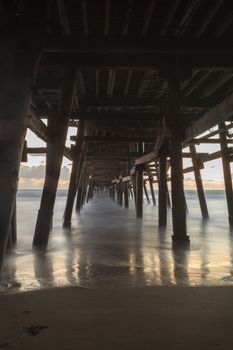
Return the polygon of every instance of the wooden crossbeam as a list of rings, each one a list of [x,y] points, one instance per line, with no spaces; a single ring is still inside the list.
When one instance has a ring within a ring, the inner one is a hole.
[[[0,27],[5,28],[5,27],[7,24],[8,20],[8,16],[4,5],[3,0],[0,0]]]
[[[190,126],[186,128],[185,133],[184,142],[188,142],[191,139],[198,136],[207,130],[212,128],[222,121],[229,120],[233,115],[233,94],[229,96],[216,106],[204,114],[204,116],[193,122],[192,122]]]
[[[66,9],[66,5],[64,0],[57,0],[57,4],[59,12],[60,20],[61,29],[63,34],[70,35],[70,27],[68,19],[68,17]]]
[[[74,119],[80,119],[91,120],[100,121],[107,120],[105,121],[116,120],[132,120],[130,121],[141,120],[145,121],[148,120],[154,120],[154,121],[162,115],[159,113],[151,112],[153,113],[147,112],[142,113],[126,112],[97,112],[80,112],[76,114],[74,114]]]
[[[134,0],[127,0],[126,5],[126,9],[124,17],[122,33],[123,35],[127,35],[128,34],[128,30],[129,26],[130,18],[132,12]]]
[[[196,138],[198,139],[194,139],[188,144],[198,144],[196,145],[203,144],[218,144],[220,143],[220,139],[218,138],[212,139],[208,139]],[[233,143],[233,139],[227,139],[227,143]]]
[[[79,103],[80,111],[88,107],[96,108],[103,107],[152,107],[160,109],[161,99],[155,98],[128,96],[127,98],[117,97],[119,96],[110,97],[98,96],[98,98],[95,96],[84,97]],[[188,98],[184,98],[181,103],[182,103],[181,111],[185,110],[185,108],[202,109],[206,109],[210,106],[214,104],[214,100],[211,98],[199,99],[192,97]],[[127,82],[125,89],[124,94],[127,97],[129,87]],[[130,78],[131,80],[132,71],[129,71]]]
[[[130,136],[88,136],[84,136],[84,141],[93,142],[106,142],[110,143],[125,142],[146,142],[151,143],[155,142],[155,137],[150,137],[144,136],[146,137]],[[71,136],[71,141],[74,141],[74,136]]]
[[[44,43],[44,52],[76,52],[80,53],[82,52],[89,53],[87,52],[95,53],[99,52],[112,53],[137,53],[150,54],[154,53],[159,54],[193,54],[198,53],[207,54],[233,54],[232,41],[230,40],[224,40],[216,38],[192,38],[192,39],[184,37],[168,38],[155,38],[145,37],[141,38],[135,37],[126,37],[118,36],[110,37],[106,36],[98,37],[80,37],[77,41],[77,37],[72,35],[67,38],[56,36],[46,36]]]
[[[119,69],[126,70],[131,69],[136,70],[155,69],[159,69],[169,58],[173,59],[173,53],[155,53],[143,52],[143,44],[141,47],[141,51],[137,52],[130,52],[126,53],[120,52],[107,52],[103,53],[99,52],[72,52],[72,47],[69,52],[69,45],[65,51],[59,51],[59,49],[54,48],[46,49],[49,51],[43,61],[43,65],[47,66],[52,65],[59,65],[72,64],[76,65],[80,68],[92,68]],[[192,67],[199,70],[210,71],[233,71],[233,53],[217,54],[205,52],[207,53],[188,53],[180,54],[181,60],[185,61],[185,65]],[[0,45],[0,53],[12,52],[12,47],[9,47],[9,43],[3,41]],[[22,45],[18,44],[19,48],[15,51],[22,51],[29,47],[26,44]],[[39,47],[32,43],[33,50],[41,50],[41,45]]]
[[[87,35],[89,34],[88,17],[87,8],[87,0],[81,0],[82,14],[83,22],[84,34]]]
[[[35,116],[31,110],[27,118],[27,127],[34,133],[42,140],[45,142],[47,142],[48,136],[48,132],[47,127],[43,122],[43,121]],[[64,156],[69,159],[71,160],[73,158],[71,150],[69,148],[65,147],[64,152]]]

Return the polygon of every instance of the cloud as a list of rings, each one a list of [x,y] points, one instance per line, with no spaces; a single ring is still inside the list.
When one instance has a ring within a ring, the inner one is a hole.
[[[224,189],[224,185],[223,181],[217,181],[210,179],[206,180],[203,180],[203,186],[205,190],[222,190]],[[184,179],[184,186],[186,190],[196,190],[196,184],[194,179],[188,178],[186,179]]]
[[[22,189],[39,189],[43,188],[45,173],[45,165],[41,165],[29,167],[30,166],[21,165],[19,175],[19,188]],[[61,170],[59,182],[59,188],[67,188],[69,181],[70,175],[70,171],[68,167],[64,166],[63,166]]]
[[[40,165],[31,167],[22,165],[20,168],[19,176],[20,178],[29,179],[33,179],[31,178],[38,179],[44,179],[45,175],[45,165],[41,165],[43,164]],[[65,166],[63,166],[61,170],[60,177],[61,180],[69,180],[70,174],[69,168]]]

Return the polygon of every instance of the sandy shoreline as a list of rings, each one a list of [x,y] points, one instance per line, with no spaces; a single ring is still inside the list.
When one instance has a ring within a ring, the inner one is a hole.
[[[89,289],[74,287],[68,287],[13,294],[0,296],[1,319],[0,324],[0,348],[15,349],[113,349],[174,349],[231,349],[233,342],[232,326],[233,322],[233,287],[161,287],[116,289]]]

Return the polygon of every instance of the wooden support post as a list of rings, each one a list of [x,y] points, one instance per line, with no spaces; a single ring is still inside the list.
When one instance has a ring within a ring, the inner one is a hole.
[[[26,122],[31,96],[31,88],[36,71],[38,67],[39,57],[35,54],[6,54],[0,55],[0,145],[0,274],[7,242],[12,220],[12,215],[14,210],[16,194],[18,182],[18,175],[26,131]]]
[[[92,191],[94,183],[92,178],[89,178],[89,184],[87,194],[87,204],[92,198]],[[112,195],[112,190],[111,192],[111,197]]]
[[[128,182],[125,182],[124,185],[124,200],[125,208],[128,208],[129,206],[129,200],[128,195],[129,197],[128,188]]]
[[[195,145],[190,145],[189,147],[192,159],[193,166],[195,179],[197,190],[199,200],[202,216],[205,219],[209,217],[207,205],[204,191],[202,179],[199,164],[199,160],[197,156],[196,149]]]
[[[181,83],[179,66],[178,68],[176,64],[173,66],[167,67],[168,71],[167,79],[168,91],[168,101],[167,122],[170,127],[170,152],[171,174],[172,209],[173,230],[173,234],[172,238],[174,243],[184,243],[189,242],[189,236],[187,235],[186,216],[186,211],[184,197],[183,172],[182,147],[183,129],[183,122],[180,111],[181,101]]]
[[[12,242],[14,245],[17,241],[17,214],[16,199],[15,201],[14,210],[13,210],[11,222],[11,234]]]
[[[134,198],[133,191],[131,185],[129,187],[129,192],[131,196],[132,200]]]
[[[76,203],[76,211],[79,212],[81,211],[83,205],[84,193],[84,186],[86,174],[86,163],[84,162],[82,162],[81,168],[81,172],[79,177],[78,186],[77,196]]]
[[[144,180],[143,185],[145,194],[148,204],[150,204],[150,201],[148,193],[146,186],[146,180]]]
[[[155,196],[153,185],[153,177],[151,176],[149,176],[149,181],[151,196],[153,204],[154,205],[156,205],[156,201]]]
[[[231,172],[230,163],[228,159],[228,151],[226,131],[226,127],[224,122],[223,122],[219,124],[219,128],[220,144],[222,155],[222,160],[224,179],[225,189],[227,202],[228,212],[228,217],[230,225],[233,225],[233,196],[232,179]]]
[[[182,150],[182,146],[180,137],[179,133],[176,129],[172,129],[171,132],[170,148],[171,170],[171,178],[172,208],[173,230],[173,234],[172,238],[174,243],[182,243],[189,242],[189,236],[187,235],[186,218],[186,209],[184,193],[183,180],[183,173]]]
[[[81,185],[79,184],[77,192],[76,207],[76,211],[79,213],[81,209],[81,205],[82,191]]]
[[[170,196],[167,183],[166,181],[166,185],[167,191],[166,189],[167,195],[167,207],[170,208],[171,208],[171,203]]]
[[[119,197],[118,203],[121,207],[122,206],[123,200],[123,185],[122,180],[120,180],[118,185]]]
[[[167,223],[167,157],[165,152],[162,148],[160,152],[159,163],[159,175],[158,179],[159,191],[159,227],[166,227]]]
[[[60,102],[58,108],[58,114],[56,119],[48,119],[48,128],[49,134],[47,147],[46,166],[46,172],[44,185],[40,207],[38,214],[34,237],[33,244],[35,246],[47,246],[52,221],[53,211],[60,172],[64,150],[70,114],[72,106],[76,75],[76,70],[73,66],[65,68],[64,77],[61,92]]]
[[[143,173],[144,167],[142,166],[136,166],[136,214],[138,218],[142,218],[143,216]]]
[[[81,169],[81,149],[84,132],[84,120],[80,120],[79,123],[77,133],[76,142],[74,150],[73,161],[68,191],[67,200],[64,214],[64,218],[63,227],[70,227],[71,225],[71,220],[74,202],[76,194],[77,189],[77,185],[79,180]]]

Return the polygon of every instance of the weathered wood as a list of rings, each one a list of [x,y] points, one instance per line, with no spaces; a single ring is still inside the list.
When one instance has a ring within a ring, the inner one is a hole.
[[[79,124],[76,137],[76,143],[74,149],[74,158],[71,171],[69,186],[68,190],[67,199],[64,215],[64,219],[63,226],[68,228],[71,224],[71,220],[73,208],[74,201],[76,196],[77,186],[79,179],[81,171],[81,158],[82,146],[84,131],[84,121],[80,121]]]
[[[225,188],[227,202],[228,212],[228,217],[230,225],[233,225],[233,195],[232,180],[230,164],[228,158],[227,138],[226,135],[225,123],[221,122],[219,125],[220,146],[220,148],[221,146],[223,171]]]
[[[153,177],[149,176],[149,179],[150,191],[153,204],[154,205],[156,205],[156,201],[155,196],[153,185]]]
[[[183,176],[182,151],[181,140],[180,136],[179,131],[173,129],[171,132],[170,155],[171,169],[171,183],[172,205],[173,232],[173,238],[172,236],[174,242],[185,242],[189,241],[189,236],[187,235],[186,218],[186,207],[184,197]]]
[[[146,180],[144,180],[143,183],[144,191],[148,204],[150,204],[150,201],[147,189],[146,184]]]
[[[220,143],[220,139],[219,138],[211,139],[204,139],[200,138],[198,139],[194,139],[190,142],[188,143],[191,144],[198,144],[196,145],[203,144],[218,144]],[[233,142],[233,140],[229,139],[228,138],[227,143],[228,143],[232,144]]]
[[[167,223],[167,158],[166,154],[162,148],[160,152],[159,163],[159,174],[158,178],[159,190],[159,204],[158,208],[159,212],[159,227],[166,227]]]
[[[124,184],[123,182],[124,190],[124,202],[125,208],[128,208],[129,206],[129,197],[128,188],[128,184],[126,181]]]
[[[143,216],[143,167],[141,166],[137,166],[136,169],[136,199],[136,214],[138,218],[142,218]]]
[[[114,38],[106,36],[92,38],[83,36],[84,37],[79,37],[78,43],[75,36],[64,37],[56,35],[58,36],[47,36],[44,41],[44,52],[64,52],[81,53],[85,52],[94,54],[100,52],[116,54],[122,53],[127,54],[143,54],[141,55],[150,54],[184,54],[204,54],[210,57],[210,66],[213,59],[211,61],[211,55],[222,53],[228,55],[232,54],[232,44],[230,40],[222,40],[218,38],[192,38],[192,39],[185,37],[163,38],[155,40],[150,37],[137,38],[139,37],[114,36]],[[24,43],[21,39],[22,48]],[[30,38],[26,36],[25,40]]]
[[[23,149],[26,130],[26,119],[29,107],[31,95],[31,88],[35,71],[38,66],[38,56],[29,54],[20,54],[16,55],[0,55],[0,74],[1,78],[0,83],[0,160],[0,240],[0,272],[1,269],[11,224],[13,211],[14,210],[18,179],[19,168]]]
[[[11,222],[11,236],[12,242],[14,245],[17,241],[17,203],[15,199],[15,201],[14,210],[13,210]]]
[[[183,172],[182,153],[182,132],[183,122],[180,113],[180,107],[181,93],[179,72],[177,67],[175,66],[173,71],[168,72],[167,85],[168,83],[168,104],[167,121],[170,126],[170,155],[171,177],[172,210],[173,232],[172,238],[174,243],[183,243],[189,241],[189,236],[187,235],[186,218],[186,211],[184,197]]]
[[[204,190],[202,180],[199,164],[199,159],[197,155],[195,146],[193,145],[192,145],[188,148],[190,148],[190,152],[192,156],[192,160],[194,172],[195,179],[197,190],[199,200],[201,211],[203,218],[207,218],[209,217]]]
[[[154,142],[156,138],[152,137],[142,136],[141,137],[133,136],[110,136],[84,136],[84,141],[91,142],[114,142],[124,142],[122,143],[129,142]],[[71,141],[72,141],[76,138],[73,136],[70,137]]]
[[[34,133],[42,140],[45,142],[47,142],[48,138],[48,129],[47,127],[40,118],[39,118],[32,112],[32,108],[30,108],[28,117],[27,118],[27,127]],[[33,151],[35,150],[35,153],[42,153],[46,153],[46,148],[29,148],[28,153],[34,153]],[[69,159],[72,159],[72,153],[70,149],[66,147],[64,149],[64,156]]]
[[[231,117],[232,117],[233,111],[233,94],[229,96],[215,107],[209,110],[204,116],[200,118],[196,121],[192,122],[190,126],[186,128],[185,133],[184,139],[183,141],[187,142],[187,141],[196,137],[207,130],[215,126],[222,121],[224,121]]]
[[[48,124],[49,136],[47,146],[46,169],[46,173],[40,208],[38,214],[33,243],[34,246],[47,246],[52,219],[55,200],[59,178],[61,166],[64,150],[69,121],[70,112],[72,107],[75,82],[76,69],[73,66],[65,68],[60,101],[57,113],[57,120],[49,120]]]

